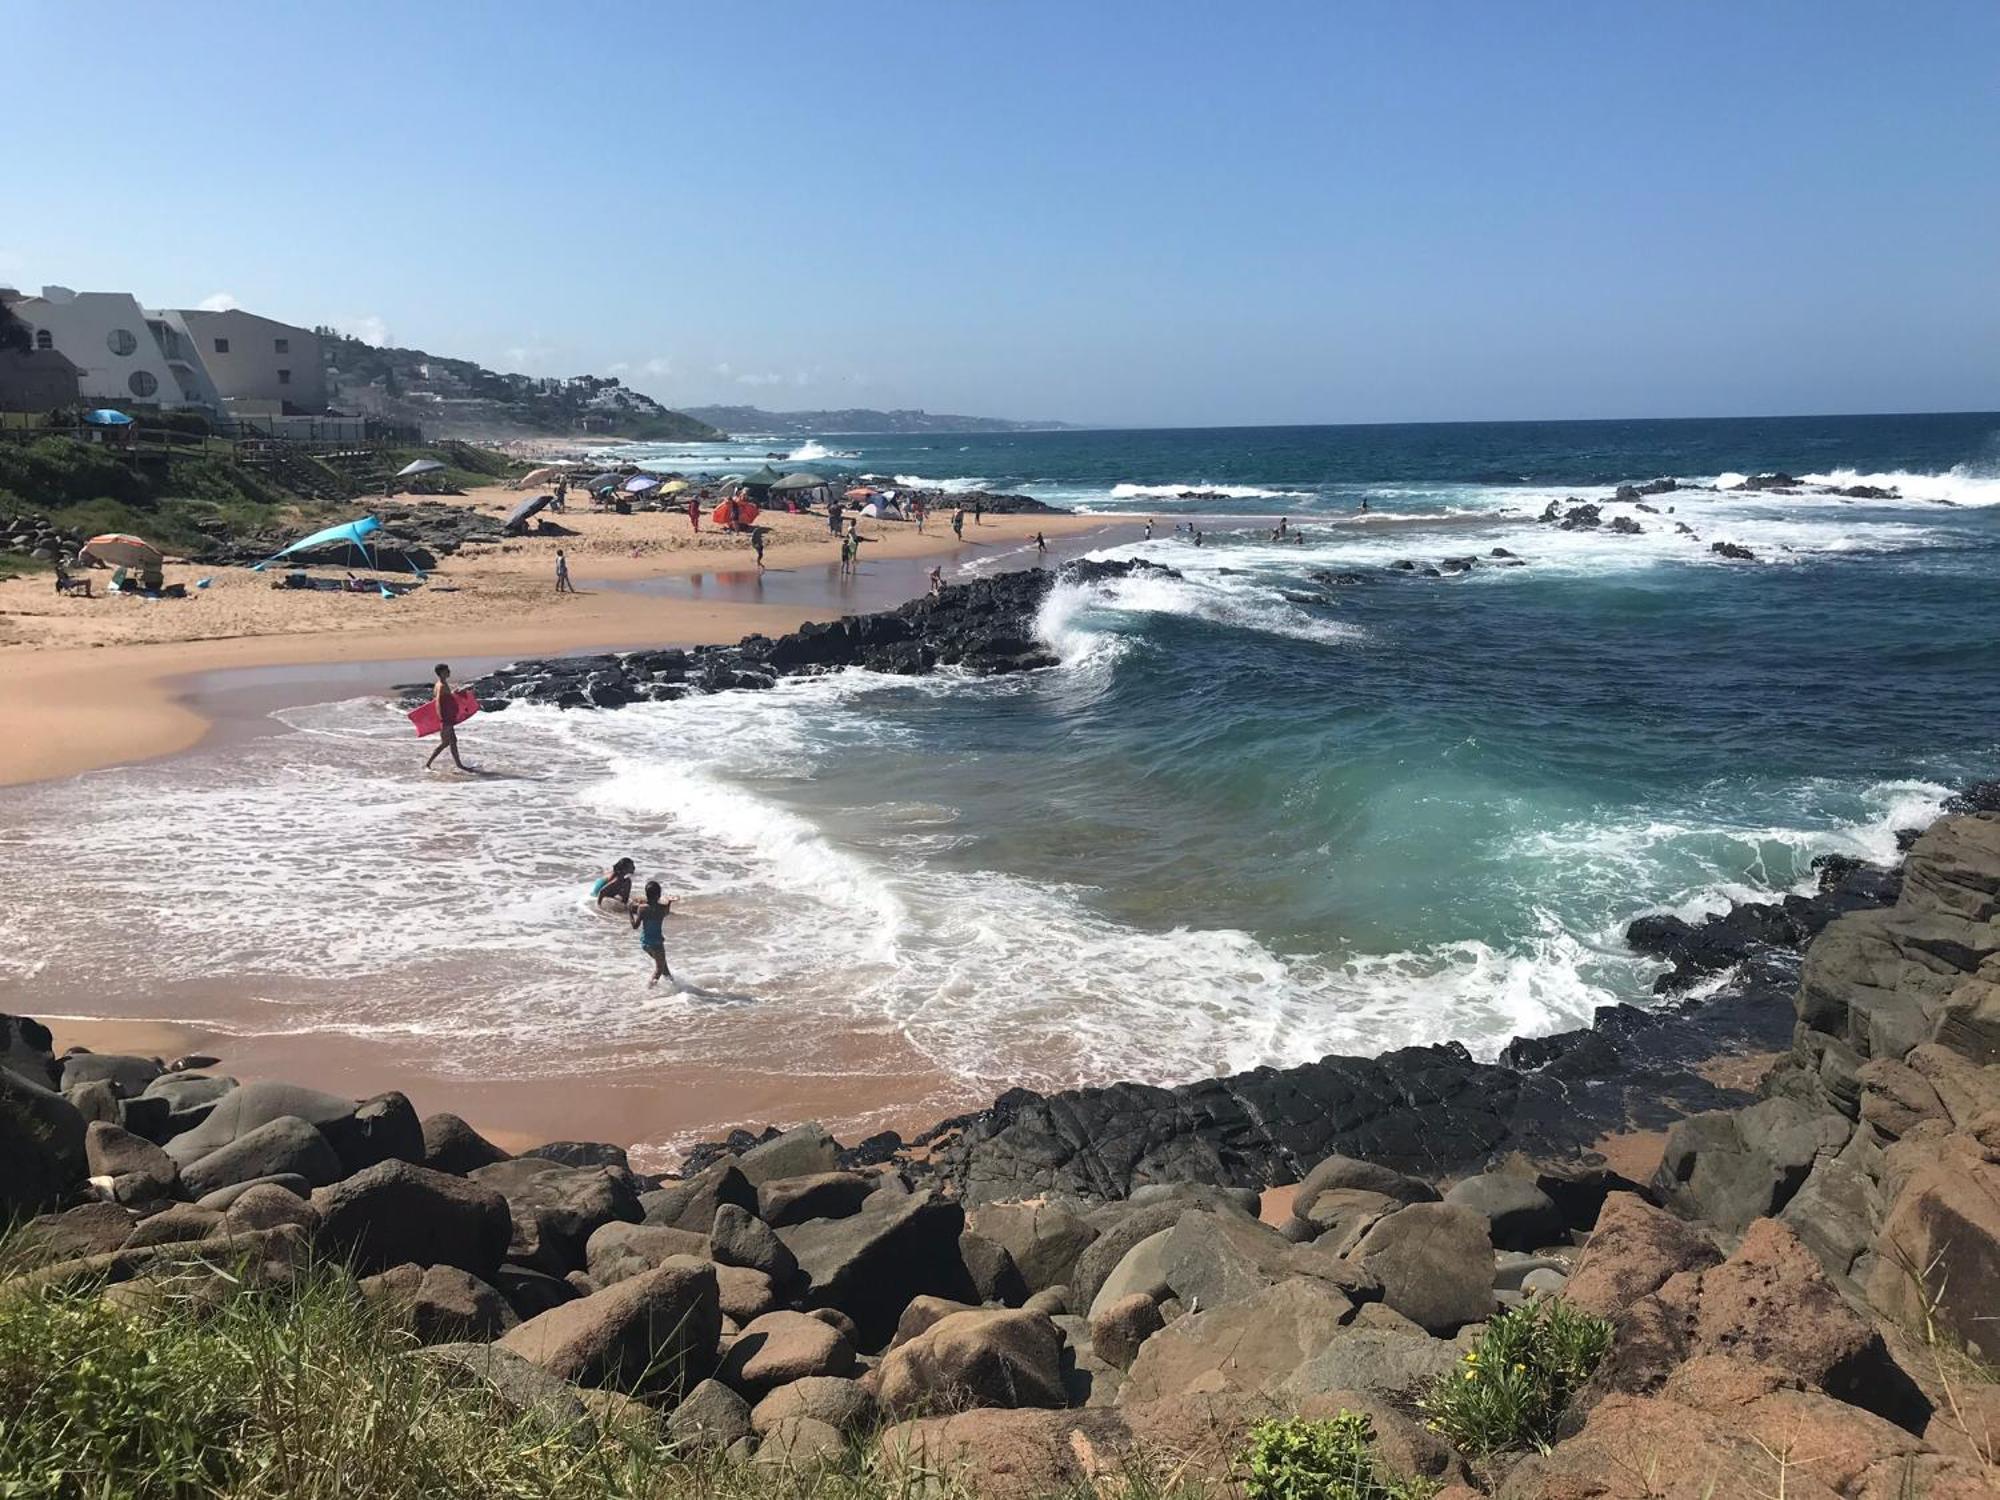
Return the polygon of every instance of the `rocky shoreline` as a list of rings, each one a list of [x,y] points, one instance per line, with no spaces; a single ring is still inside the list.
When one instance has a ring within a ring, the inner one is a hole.
[[[876,1474],[949,1474],[981,1497],[1055,1497],[1138,1455],[1165,1456],[1216,1494],[1234,1493],[1243,1445],[1261,1418],[1361,1414],[1374,1463],[1461,1500],[1653,1500],[1783,1493],[1790,1500],[1970,1500],[2000,1485],[2000,1388],[1992,1374],[2000,1293],[2000,811],[1946,815],[1913,841],[1901,874],[1829,869],[1822,894],[1662,937],[1690,964],[1752,942],[1741,991],[1760,1028],[1778,990],[1790,1048],[1754,1098],[1679,1118],[1652,1180],[1629,1181],[1585,1153],[1540,1157],[1532,1128],[1486,1169],[1500,1097],[1451,1046],[1155,1091],[1097,1090],[1011,1097],[931,1141],[928,1162],[885,1147],[847,1153],[816,1125],[719,1145],[672,1179],[633,1173],[618,1146],[565,1141],[511,1157],[449,1114],[421,1118],[401,1093],[361,1101],[212,1073],[215,1060],[51,1054],[49,1032],[29,1018],[0,1017],[0,1211],[33,1218],[13,1243],[38,1261],[0,1284],[0,1300],[92,1286],[134,1313],[249,1283],[279,1296],[312,1256],[344,1261],[421,1357],[561,1421],[640,1420],[673,1450],[792,1470],[867,1461]],[[1552,1315],[1604,1330],[1543,1440],[1490,1440],[1455,1413],[1452,1383],[1537,1378],[1482,1370],[1503,1330]],[[1531,1120],[1588,1106],[1592,1074],[1701,1012],[1514,1044],[1510,1105]],[[1779,915],[1816,931],[1798,952],[1765,941]],[[1284,1207],[1256,1187],[1294,1184]]]

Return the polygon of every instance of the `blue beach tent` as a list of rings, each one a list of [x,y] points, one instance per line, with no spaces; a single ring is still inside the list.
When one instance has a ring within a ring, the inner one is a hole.
[[[127,414],[114,409],[96,409],[85,413],[83,419],[85,423],[97,426],[118,426],[131,425],[135,419]]]
[[[316,532],[285,547],[271,557],[253,566],[253,571],[261,571],[270,564],[290,555],[320,547],[345,543],[360,555],[365,566],[374,567],[374,561],[365,539],[381,529],[382,521],[370,514],[355,521]]]

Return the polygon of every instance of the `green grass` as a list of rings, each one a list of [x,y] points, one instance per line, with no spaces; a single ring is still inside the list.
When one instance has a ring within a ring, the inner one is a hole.
[[[413,1356],[414,1342],[337,1267],[317,1265],[280,1290],[206,1277],[133,1298],[134,1282],[110,1300],[86,1288],[0,1289],[0,1500],[412,1500],[462,1496],[502,1500],[971,1500],[956,1477],[875,1466],[873,1435],[858,1436],[841,1459],[823,1469],[793,1474],[674,1450],[653,1416],[574,1423],[510,1410],[483,1384],[453,1368]],[[1137,1470],[1050,1500],[1207,1500],[1207,1487],[1155,1479]],[[0,1266],[17,1271],[40,1257],[17,1236],[0,1243]],[[1385,1491],[1362,1500],[1395,1500],[1405,1492]]]
[[[1421,1402],[1433,1428],[1468,1456],[1482,1456],[1508,1449],[1547,1446],[1572,1395],[1589,1377],[1612,1345],[1612,1328],[1608,1321],[1577,1311],[1558,1298],[1535,1298],[1495,1316],[1456,1372],[1441,1377]]]

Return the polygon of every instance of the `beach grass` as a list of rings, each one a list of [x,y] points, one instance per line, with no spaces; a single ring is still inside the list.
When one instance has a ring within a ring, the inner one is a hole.
[[[451,1495],[551,1500],[917,1500],[972,1500],[957,1476],[876,1464],[873,1435],[861,1435],[829,1463],[794,1471],[670,1447],[657,1414],[630,1403],[582,1421],[554,1410],[515,1407],[455,1365],[429,1358],[343,1267],[321,1264],[298,1273],[287,1286],[261,1288],[217,1271],[178,1283],[136,1282],[111,1289],[45,1284],[0,1291],[0,1495],[10,1500],[177,1500],[197,1496],[247,1500],[402,1500]],[[1104,1476],[1086,1492],[1094,1500],[1203,1500],[1208,1487],[1135,1474]],[[0,1244],[0,1264],[16,1270],[36,1258],[15,1241]],[[1078,1500],[1065,1489],[1047,1500]]]

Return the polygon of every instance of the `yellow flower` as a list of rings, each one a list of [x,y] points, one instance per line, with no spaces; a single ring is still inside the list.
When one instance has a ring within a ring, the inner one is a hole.
[[[1463,1378],[1468,1381],[1475,1379],[1477,1374],[1476,1370],[1468,1369],[1463,1372]]]

